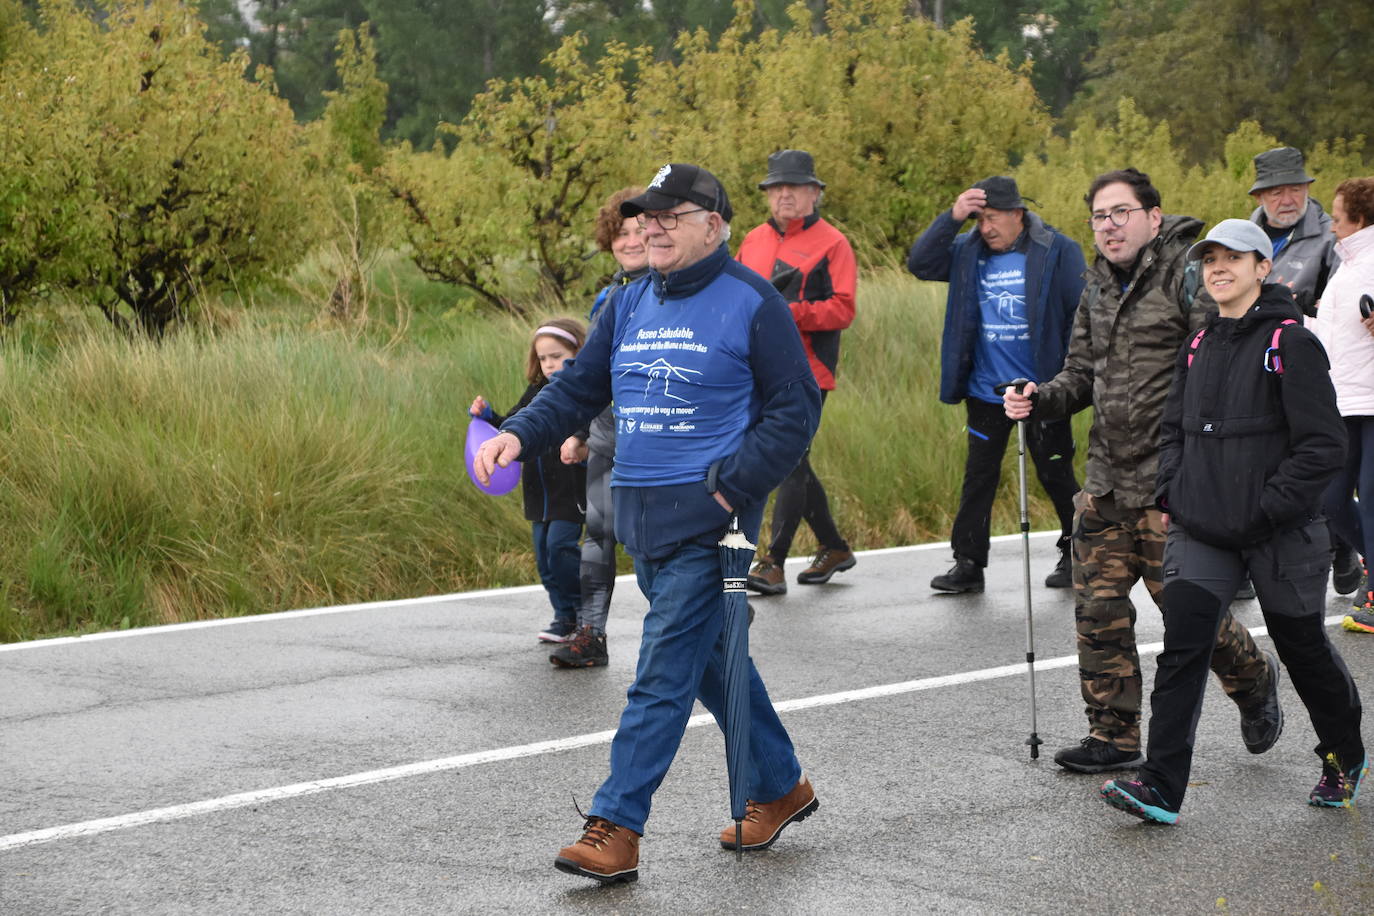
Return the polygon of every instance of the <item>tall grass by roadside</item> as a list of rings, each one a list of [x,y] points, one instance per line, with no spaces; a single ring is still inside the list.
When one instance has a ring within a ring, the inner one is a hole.
[[[56,350],[15,342],[3,348],[0,394],[0,641],[536,581],[518,491],[500,499],[482,495],[467,479],[461,464],[467,405],[480,392],[503,410],[519,396],[528,326],[456,310],[417,316],[401,335],[337,330],[268,310],[213,334],[182,333],[160,345],[128,343],[97,329]],[[840,388],[828,402],[813,459],[831,494],[841,526],[857,546],[872,547],[945,537],[957,503],[963,456],[962,409],[938,404],[938,347],[944,289],[888,271],[863,282],[858,322],[845,336]],[[1015,527],[1014,477],[1007,475],[993,520],[995,532]],[[1036,499],[1036,525],[1052,525],[1044,498]]]

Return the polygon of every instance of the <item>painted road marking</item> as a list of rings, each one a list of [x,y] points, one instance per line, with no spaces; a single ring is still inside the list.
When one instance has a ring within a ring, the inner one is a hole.
[[[338,777],[235,794],[212,799],[19,833],[0,837],[0,852],[182,819],[337,790],[468,768],[473,766],[544,755],[601,744],[609,744],[615,731],[609,730],[392,767]],[[1026,664],[1015,664],[777,702],[774,707],[782,713],[862,701],[1023,675],[1027,672]],[[1036,661],[1037,672],[1077,666],[1078,660],[1075,655]],[[1141,657],[1155,655],[1164,647],[1161,641],[1137,647]],[[715,723],[711,714],[693,716],[688,723],[689,728]],[[1253,636],[1267,635],[1267,627],[1250,628]],[[1327,625],[1337,625],[1344,617],[1339,615],[1326,618]]]
[[[404,599],[275,612],[240,617],[216,619],[96,633],[79,636],[53,638],[0,644],[0,653],[40,649],[91,643],[114,639],[161,635],[181,631],[250,624],[271,623],[308,617],[325,616],[369,610],[448,603],[494,597],[545,592],[543,586],[536,584]],[[879,556],[936,549],[949,549],[949,541],[858,551],[856,556]],[[990,538],[993,543],[1018,539],[1022,536],[1018,533]],[[1060,531],[1031,532],[1031,538],[1059,536]],[[617,576],[616,582],[634,582],[633,574]],[[788,562],[805,563],[810,561],[803,557]]]

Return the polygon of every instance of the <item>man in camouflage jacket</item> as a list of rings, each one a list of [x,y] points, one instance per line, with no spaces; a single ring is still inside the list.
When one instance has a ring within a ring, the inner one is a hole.
[[[1064,417],[1089,406],[1094,407],[1084,489],[1080,495],[1073,533],[1073,570],[1081,686],[1089,722],[1089,737],[1056,753],[1055,762],[1070,770],[1093,773],[1136,766],[1144,761],[1140,751],[1141,678],[1134,631],[1135,610],[1128,593],[1141,577],[1157,605],[1163,587],[1164,521],[1155,497],[1160,422],[1179,347],[1217,311],[1185,257],[1203,225],[1197,219],[1162,214],[1159,195],[1146,174],[1127,168],[1097,177],[1087,195],[1098,256],[1088,270],[1064,369],[1051,380],[1018,393],[1008,390],[1004,404],[1011,419]],[[1277,659],[1261,653],[1245,629],[1228,612],[1222,622],[1211,664],[1226,692],[1242,709],[1242,735],[1250,752],[1262,753],[1276,742],[1282,722],[1277,696]]]

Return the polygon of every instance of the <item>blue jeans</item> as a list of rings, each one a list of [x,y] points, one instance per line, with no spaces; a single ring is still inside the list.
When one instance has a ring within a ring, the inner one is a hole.
[[[653,796],[675,757],[695,701],[699,699],[724,729],[723,596],[718,548],[686,542],[664,559],[653,561],[636,558],[636,574],[641,590],[649,601],[635,679],[628,691],[628,701],[611,746],[610,775],[597,792],[589,812],[642,835]],[[749,667],[751,716],[748,797],[759,802],[773,801],[790,792],[802,774],[789,737],[751,660]],[[728,815],[728,793],[723,779],[717,808]],[[723,750],[720,763],[724,772]]]
[[[573,522],[555,521],[532,523],[532,537],[538,571],[554,610],[555,618],[575,623],[580,599],[580,570],[581,554],[579,544],[581,525]]]

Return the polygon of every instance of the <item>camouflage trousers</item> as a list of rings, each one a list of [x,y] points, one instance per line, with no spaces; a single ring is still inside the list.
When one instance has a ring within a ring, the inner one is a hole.
[[[1160,512],[1152,508],[1118,507],[1111,493],[1094,497],[1078,494],[1072,543],[1076,625],[1082,696],[1086,705],[1090,735],[1127,751],[1140,749],[1140,720],[1142,704],[1142,682],[1135,636],[1136,610],[1128,595],[1140,578],[1158,607],[1163,587],[1162,574],[1166,536]],[[1244,709],[1264,699],[1269,689],[1267,664],[1247,630],[1227,611],[1220,625],[1211,664],[1227,695]]]

